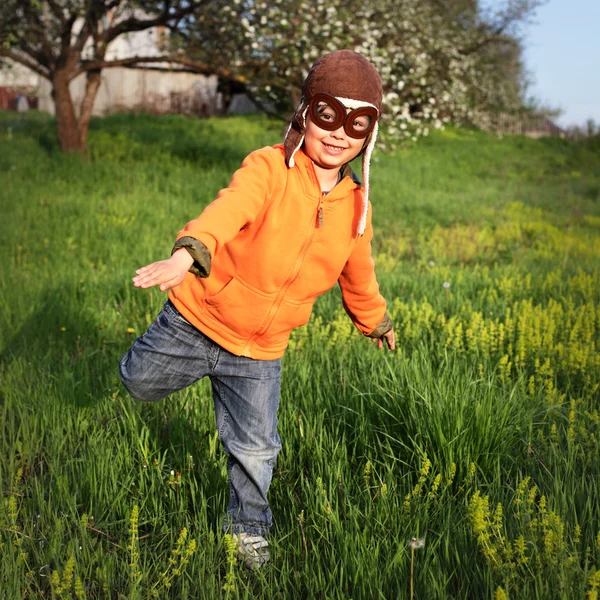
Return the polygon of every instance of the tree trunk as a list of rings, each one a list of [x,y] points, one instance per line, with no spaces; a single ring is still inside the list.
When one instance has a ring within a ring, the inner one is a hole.
[[[101,83],[101,70],[93,70],[86,73],[86,90],[81,103],[79,121],[79,130],[78,130],[80,146],[83,152],[85,151],[86,141],[89,124],[92,114],[94,102]]]
[[[54,99],[57,123],[57,133],[62,152],[67,152],[71,151],[82,152],[83,150],[78,133],[78,125],[73,103],[69,88],[69,82],[68,73],[62,70],[57,70],[52,79],[52,94]]]

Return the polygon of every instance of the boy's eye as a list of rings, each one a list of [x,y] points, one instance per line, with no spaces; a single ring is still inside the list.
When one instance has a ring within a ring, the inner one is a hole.
[[[336,111],[329,105],[325,103],[319,103],[317,106],[317,113],[320,118],[325,121],[333,121],[336,119],[337,115]]]
[[[353,121],[353,129],[358,132],[362,132],[367,130],[371,124],[371,118],[367,116],[361,116]]]

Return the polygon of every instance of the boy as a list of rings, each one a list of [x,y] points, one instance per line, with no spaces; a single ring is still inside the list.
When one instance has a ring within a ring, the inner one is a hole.
[[[272,521],[267,495],[277,454],[281,446],[277,430],[281,361],[291,330],[308,322],[315,298],[339,282],[345,308],[357,327],[382,348],[384,339],[390,349],[395,349],[394,331],[376,281],[370,247],[369,164],[377,133],[382,97],[381,79],[372,65],[360,54],[344,50],[325,55],[313,65],[302,88],[302,99],[282,145],[260,149],[250,154],[217,199],[180,231],[170,259],[153,263],[136,271],[134,286],[144,288],[159,285],[162,292],[169,289],[169,299],[148,332],[136,341],[120,362],[121,379],[133,397],[155,401],[208,375],[211,379],[218,431],[229,460],[229,507],[224,530],[233,533],[239,552],[249,568],[259,567],[269,559],[266,536]],[[363,189],[347,164],[363,152]]]

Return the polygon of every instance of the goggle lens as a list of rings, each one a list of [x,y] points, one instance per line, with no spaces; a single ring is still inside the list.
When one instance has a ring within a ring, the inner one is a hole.
[[[312,120],[321,128],[330,131],[336,130],[343,125],[345,131],[350,137],[357,138],[366,138],[373,129],[377,116],[377,110],[373,107],[363,107],[352,110],[348,113],[346,107],[335,98],[326,94],[316,94],[310,102],[309,109]]]

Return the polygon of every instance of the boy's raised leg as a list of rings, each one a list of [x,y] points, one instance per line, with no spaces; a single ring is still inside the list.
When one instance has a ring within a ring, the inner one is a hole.
[[[214,348],[214,344],[180,315],[171,302],[167,301],[156,319],[145,334],[138,338],[122,358],[119,365],[121,378],[126,388],[134,398],[149,401],[159,400],[174,392],[193,384],[208,373]]]

